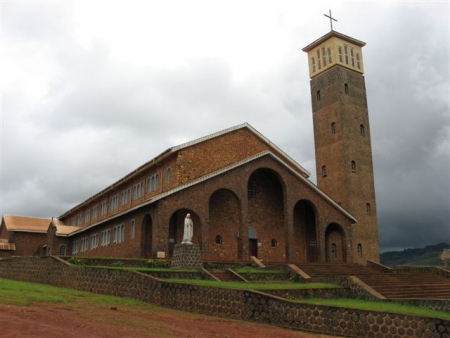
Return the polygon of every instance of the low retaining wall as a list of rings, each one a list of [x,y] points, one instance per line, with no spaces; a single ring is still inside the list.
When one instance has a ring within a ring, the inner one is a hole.
[[[250,321],[267,323],[296,329],[350,337],[450,337],[450,321],[442,319],[390,313],[349,309],[341,307],[298,303],[261,292],[246,290],[235,290],[200,286],[162,281],[139,272],[115,269],[73,266],[64,261],[54,257],[21,257],[0,259],[0,277],[17,280],[41,283],[110,295],[133,298],[163,306],[183,310]]]

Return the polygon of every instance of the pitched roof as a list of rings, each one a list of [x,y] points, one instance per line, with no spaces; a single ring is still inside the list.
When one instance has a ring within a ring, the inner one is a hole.
[[[178,151],[194,145],[217,137],[240,129],[247,128],[257,137],[274,149],[274,151],[278,153],[289,163],[292,168],[294,168],[306,178],[310,177],[310,173],[287,154],[254,128],[249,123],[245,123],[222,130],[182,144],[168,149],[149,161],[145,163],[122,178],[108,187],[67,211],[58,217],[61,219],[73,212],[74,210],[78,209],[84,205],[89,203],[103,194],[108,191],[117,188],[117,186],[139,174],[143,171],[156,164],[157,164],[172,154],[176,153]]]
[[[7,231],[28,232],[41,233],[46,233],[50,223],[52,222],[52,218],[31,217],[27,216],[13,215],[3,215],[3,220],[6,227]]]
[[[61,236],[68,235],[82,228],[83,227],[75,226],[71,226],[59,224],[53,224],[55,225],[57,229],[56,234],[57,236]]]

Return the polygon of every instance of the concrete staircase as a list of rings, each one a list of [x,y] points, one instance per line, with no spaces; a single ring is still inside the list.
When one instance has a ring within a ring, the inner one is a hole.
[[[329,276],[355,276],[386,298],[393,299],[450,299],[450,279],[443,276],[429,272],[404,272],[398,271],[386,272],[382,272],[374,268],[357,264],[308,263],[299,263],[297,265],[300,269],[311,277],[314,282]]]
[[[229,282],[244,281],[240,279],[232,273],[227,270],[223,269],[219,269],[221,270],[208,270],[208,272],[218,279],[220,281],[227,282]]]

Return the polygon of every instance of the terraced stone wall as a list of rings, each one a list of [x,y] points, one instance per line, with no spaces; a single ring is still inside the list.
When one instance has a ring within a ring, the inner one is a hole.
[[[0,277],[24,281],[43,283],[103,294],[133,298],[171,308],[257,322],[262,322],[302,330],[354,337],[434,337],[439,338],[450,337],[450,321],[444,319],[423,317],[374,311],[355,310],[342,307],[308,304],[292,301],[265,293],[248,290],[234,290],[199,286],[161,281],[138,272],[114,269],[77,266],[71,266],[67,263],[54,257],[18,257],[0,259]]]

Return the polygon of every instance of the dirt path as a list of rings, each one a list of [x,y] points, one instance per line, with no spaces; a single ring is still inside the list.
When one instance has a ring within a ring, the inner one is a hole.
[[[274,338],[329,338],[334,336],[321,335],[290,330],[264,324],[258,324],[178,311],[170,309],[146,306],[137,307],[123,306],[117,308],[113,307],[89,307],[48,304],[39,304],[28,306],[20,306],[0,304],[0,338],[7,338],[19,337],[24,338],[38,337],[53,338],[76,338],[83,337],[95,338],[126,337],[135,338],[164,337],[229,338],[233,337],[246,338],[254,337],[263,338],[267,337]]]

